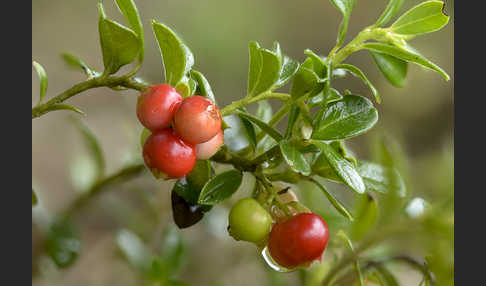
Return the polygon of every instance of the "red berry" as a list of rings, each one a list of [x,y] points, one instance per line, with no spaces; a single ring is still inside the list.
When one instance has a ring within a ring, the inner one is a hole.
[[[173,121],[174,114],[177,108],[182,101],[182,97],[176,89],[167,84],[160,84],[149,87],[149,89],[141,94],[138,99],[137,104],[136,112],[139,120],[143,126],[152,131],[159,130],[170,126],[172,119]]]
[[[292,268],[310,263],[314,260],[320,259],[327,245],[329,237],[329,233],[327,225],[323,219],[318,215],[314,213],[301,213],[279,222],[275,224],[271,231],[268,246],[269,252],[272,257],[278,264],[287,268]]]
[[[179,137],[175,133],[171,128],[166,128],[154,132],[148,137],[143,147],[143,155],[145,163],[150,169],[154,169],[165,174],[170,178],[177,178],[182,177],[191,171],[196,162],[196,151],[194,145],[186,143]]]
[[[214,155],[224,143],[224,139],[223,132],[221,129],[215,136],[208,141],[207,142],[201,143],[196,145],[196,153],[197,159],[203,160],[208,159]]]
[[[193,96],[191,97],[185,98],[176,111],[174,119],[174,127],[176,131],[185,141],[194,144],[204,143],[214,137],[221,129],[221,116],[219,110],[213,102],[206,98],[201,96]]]

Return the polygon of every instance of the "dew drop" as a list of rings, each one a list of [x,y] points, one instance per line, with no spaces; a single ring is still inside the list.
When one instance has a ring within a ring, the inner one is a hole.
[[[266,263],[274,270],[280,272],[291,272],[297,270],[297,268],[289,269],[282,266],[275,262],[271,256],[268,249],[268,246],[265,246],[261,253]]]

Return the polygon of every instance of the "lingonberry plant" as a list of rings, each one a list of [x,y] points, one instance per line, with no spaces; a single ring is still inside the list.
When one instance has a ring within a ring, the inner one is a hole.
[[[404,181],[397,170],[390,149],[382,143],[377,163],[356,159],[345,146],[345,140],[361,135],[371,129],[379,119],[373,100],[348,90],[339,91],[333,87],[334,78],[350,75],[358,77],[369,87],[375,103],[381,103],[381,96],[362,70],[344,61],[354,52],[366,51],[387,80],[396,87],[403,86],[408,64],[413,63],[437,72],[448,81],[448,74],[410,46],[408,42],[417,36],[439,30],[448,23],[449,17],[443,13],[444,3],[440,1],[427,1],[419,4],[403,14],[390,25],[386,26],[400,10],[403,0],[390,0],[378,20],[362,30],[348,44],[344,43],[350,16],[357,0],[330,0],[343,16],[335,46],[325,57],[308,49],[303,52],[308,57],[301,63],[285,55],[277,41],[271,49],[262,47],[256,42],[249,42],[249,68],[246,95],[226,106],[218,108],[217,99],[203,73],[193,69],[195,59],[191,51],[171,28],[152,19],[151,25],[161,53],[164,67],[164,81],[150,84],[136,76],[144,60],[145,43],[142,22],[133,0],[114,0],[129,25],[124,26],[108,18],[99,2],[99,33],[105,71],[95,71],[75,56],[64,54],[66,61],[85,72],[87,79],[44,103],[48,78],[41,65],[34,61],[41,83],[40,102],[31,110],[33,119],[56,110],[69,110],[82,114],[81,110],[63,102],[71,97],[91,88],[108,87],[115,90],[134,89],[139,95],[134,111],[144,128],[141,137],[143,164],[130,166],[108,177],[102,173],[104,162],[100,152],[95,152],[100,172],[97,183],[66,209],[67,217],[110,183],[136,175],[148,167],[156,179],[175,180],[171,196],[174,222],[180,228],[189,227],[199,222],[214,206],[228,199],[240,188],[244,172],[255,179],[253,194],[235,203],[229,212],[228,232],[234,239],[254,243],[268,264],[275,270],[284,272],[305,269],[316,263],[330,265],[322,279],[322,285],[350,285],[355,281],[363,286],[366,280],[393,286],[394,277],[382,266],[389,260],[403,260],[421,271],[425,285],[430,285],[441,279],[432,274],[428,259],[425,264],[407,258],[387,257],[383,260],[361,257],[362,253],[391,236],[423,227],[441,208],[432,208],[419,216],[406,215],[404,207],[408,202]],[[290,188],[299,182],[307,182],[318,187],[333,206],[348,222],[339,229],[329,228],[325,218],[306,207]],[[47,241],[46,250],[58,266],[68,266],[76,259],[78,247],[65,247],[65,241],[75,232],[65,228],[66,220],[54,223]],[[342,184],[359,198],[360,206],[352,209],[338,199],[322,182],[321,178]],[[159,257],[149,257],[141,269],[154,280],[175,285]],[[225,143],[224,132],[235,128],[234,122],[238,122],[248,143],[242,149]],[[95,137],[78,121],[79,126],[95,151],[100,149]],[[268,103],[270,99],[281,101],[282,105],[273,115]],[[214,164],[230,165],[229,170],[216,174]],[[117,75],[120,68],[135,62],[133,67],[127,74]],[[274,127],[286,116],[288,121],[282,133]],[[119,241],[133,240],[132,233],[120,233]],[[258,102],[258,109],[254,115],[246,107]],[[288,93],[278,90],[286,85],[290,87]],[[37,200],[33,189],[33,206]]]

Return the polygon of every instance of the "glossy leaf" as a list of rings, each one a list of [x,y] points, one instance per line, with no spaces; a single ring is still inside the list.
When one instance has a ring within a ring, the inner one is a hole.
[[[321,78],[325,78],[327,75],[327,67],[323,59],[312,51],[313,50],[307,49],[303,53],[310,57],[313,63],[313,69],[316,74]]]
[[[47,75],[43,67],[38,63],[34,61],[33,60],[33,65],[39,77],[40,81],[40,97],[38,103],[40,104],[45,96],[47,91],[48,84],[48,80]]]
[[[408,35],[424,34],[436,31],[440,29],[447,24],[449,20],[449,16],[445,15],[443,10],[444,10],[445,3],[441,1],[427,1],[419,4],[408,11],[400,17],[391,25],[390,30],[395,33],[399,34]]]
[[[348,71],[355,76],[359,78],[366,84],[369,86],[374,96],[376,101],[381,104],[381,99],[379,94],[377,90],[374,86],[365,75],[359,68],[353,65],[347,64],[340,64],[336,66],[336,68],[341,69],[343,69]]]
[[[283,59],[277,82],[274,84],[274,88],[280,87],[284,85],[294,76],[297,71],[299,67],[299,63],[296,61],[292,59],[287,56],[283,56]]]
[[[32,188],[32,206],[34,206],[38,204],[38,200],[37,196]]]
[[[253,41],[249,43],[249,66],[248,85],[248,89],[247,93],[250,94],[254,89],[258,80],[262,67],[262,55],[260,51],[260,45],[256,42]]]
[[[323,142],[315,140],[311,140],[310,143],[320,148],[327,160],[329,164],[339,178],[349,187],[356,192],[361,194],[365,192],[365,187],[364,183],[362,179],[355,168],[354,168],[353,164],[348,161],[340,154],[333,148],[329,145]]]
[[[90,154],[96,163],[97,172],[97,178],[100,179],[103,177],[105,168],[105,162],[103,152],[97,138],[87,126],[87,125],[77,118],[75,117],[71,117],[72,121],[80,132],[82,136],[84,142],[90,153]]]
[[[370,52],[371,56],[381,72],[390,83],[396,87],[403,87],[408,68],[408,64],[407,62],[392,56],[385,54],[377,52]]]
[[[448,74],[438,66],[431,62],[416,51],[408,47],[401,47],[393,46],[388,44],[380,43],[366,43],[362,45],[362,47],[371,51],[384,53],[398,58],[408,62],[412,62],[433,70],[439,73],[445,80],[449,80],[450,78]]]
[[[114,21],[107,19],[101,3],[98,3],[100,12],[99,25],[99,32],[103,58],[105,73],[110,74],[114,74],[123,66],[132,62],[140,53],[141,49],[140,41],[137,35],[133,31]]]
[[[69,66],[82,69],[86,75],[90,78],[94,77],[98,75],[98,72],[97,72],[93,70],[79,58],[73,55],[66,53],[62,53],[62,57]]]
[[[329,92],[329,93],[327,97],[327,103],[329,103],[341,100],[344,97],[335,89],[330,87]],[[311,98],[308,103],[309,107],[313,107],[322,104],[324,100],[324,90],[317,95]]]
[[[362,160],[358,161],[358,167],[357,169],[363,180],[366,186],[366,189],[386,194],[390,192],[396,193],[400,197],[404,197],[406,194],[406,190],[405,183],[396,169],[391,170],[390,167],[386,167],[378,164]],[[390,175],[394,177],[390,179]]]
[[[291,137],[293,128],[299,116],[300,112],[300,108],[296,105],[292,105],[290,111],[288,115],[288,121],[286,131],[284,137],[284,138],[288,139]]]
[[[290,94],[291,94],[292,99],[296,100],[297,99],[312,91],[316,86],[319,81],[318,75],[311,69],[307,68],[302,65],[294,76],[292,83]]]
[[[288,140],[283,140],[279,142],[280,146],[280,149],[285,160],[292,170],[306,176],[310,175],[311,169],[303,154],[299,152],[297,148]]]
[[[196,82],[197,84],[197,88],[196,92],[197,94],[208,98],[216,104],[216,100],[213,92],[209,83],[202,73],[193,69],[190,72],[190,73],[192,77]]]
[[[378,208],[376,200],[369,194],[364,194],[358,201],[358,205],[356,209],[356,213],[355,220],[351,228],[351,236],[354,241],[359,241],[375,224],[377,220],[378,216]]]
[[[246,118],[242,116],[238,115],[241,121],[243,129],[250,145],[254,151],[256,149],[257,141],[256,136],[256,132],[254,127],[252,123]]]
[[[312,136],[313,139],[324,140],[334,140],[351,138],[361,134],[372,128],[378,119],[378,115],[377,111],[369,100],[363,97],[355,95],[345,95],[342,100],[329,104],[326,110],[321,112],[315,117],[314,126],[314,130]]]
[[[184,198],[179,195],[173,190],[171,193],[171,203],[172,209],[173,219],[176,225],[181,229],[189,227],[199,222],[203,218],[204,214],[210,210],[212,206],[203,206],[198,204],[194,205],[189,204]]]
[[[396,14],[401,7],[404,1],[405,0],[390,0],[384,11],[381,15],[377,21],[375,25],[378,27],[380,27],[388,23]]]
[[[257,126],[262,129],[262,131],[266,133],[271,137],[278,142],[283,139],[283,136],[275,129],[269,125],[258,118],[254,116],[247,113],[242,112],[238,112],[238,115],[247,119]]]
[[[178,179],[173,188],[173,192],[175,192],[191,205],[196,205],[200,193],[202,189],[205,184],[211,177],[211,168],[210,164],[208,160],[197,160],[195,165],[191,171],[185,177]]]
[[[47,108],[48,111],[65,110],[69,110],[77,113],[82,115],[86,115],[84,112],[77,108],[67,104],[54,104],[56,105],[52,105]]]
[[[127,229],[121,229],[116,235],[116,241],[117,245],[127,260],[131,264],[138,269],[144,272],[148,272],[151,266],[152,262],[152,255],[145,245],[139,236],[133,232]]]
[[[353,221],[354,219],[350,211],[348,211],[346,207],[336,198],[335,198],[333,194],[328,191],[323,185],[316,180],[312,178],[311,182],[313,182],[325,195],[329,201],[338,212],[350,221]]]
[[[167,83],[174,86],[183,79],[185,75],[189,72],[194,62],[194,58],[192,53],[182,42],[176,34],[168,27],[162,24],[152,20],[152,27],[161,53],[164,66],[164,76]]]
[[[219,174],[206,183],[201,192],[199,198],[198,203],[205,205],[213,205],[219,203],[232,196],[238,189],[242,181],[243,175],[240,171],[234,169]]]
[[[77,258],[79,254],[81,245],[78,231],[70,219],[66,217],[56,218],[49,228],[46,236],[45,245],[46,252],[58,267],[66,267],[72,264]]]
[[[343,14],[343,19],[340,25],[339,30],[337,42],[338,47],[339,46],[343,43],[345,36],[347,32],[347,28],[349,23],[349,19],[353,8],[354,8],[356,1],[357,0],[330,0],[333,5]]]
[[[277,82],[279,78],[280,72],[281,62],[279,56],[275,52],[265,49],[261,48],[259,49],[261,56],[261,68],[253,87],[249,94],[251,96],[255,96],[270,90]]]
[[[130,26],[137,35],[140,41],[140,54],[139,61],[142,62],[144,57],[144,35],[142,23],[139,14],[138,10],[133,0],[115,0],[116,4],[120,11],[124,16],[127,21],[130,25]]]

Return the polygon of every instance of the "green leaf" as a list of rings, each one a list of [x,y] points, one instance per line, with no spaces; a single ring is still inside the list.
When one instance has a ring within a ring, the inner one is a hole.
[[[375,191],[386,194],[390,192],[394,192],[400,197],[405,197],[406,193],[406,189],[405,184],[402,178],[396,169],[392,169],[378,164],[362,160],[359,160],[357,168],[358,172],[361,176],[365,184],[367,190]],[[390,178],[391,175],[394,178]]]
[[[85,144],[96,163],[97,171],[97,178],[100,179],[103,177],[105,168],[105,162],[103,152],[101,147],[96,137],[88,127],[82,121],[75,117],[71,117],[71,119],[77,128],[81,133]]]
[[[335,89],[330,87],[329,92],[329,93],[327,97],[327,103],[329,103],[341,100],[344,97]],[[308,103],[309,107],[313,107],[321,104],[324,100],[324,90],[317,95],[311,98]]]
[[[390,0],[387,6],[375,24],[378,28],[388,23],[398,11],[401,7],[404,1],[405,0]]]
[[[259,44],[253,41],[249,43],[249,66],[248,85],[248,89],[247,94],[250,94],[254,89],[258,80],[262,67],[262,57]]]
[[[378,52],[370,52],[371,56],[381,72],[390,83],[396,87],[403,87],[408,68],[407,62],[392,56]]]
[[[266,123],[254,116],[250,114],[239,111],[238,110],[238,115],[247,119],[254,124],[261,128],[263,132],[267,133],[267,134],[278,142],[283,139],[283,136],[275,129]]]
[[[197,84],[197,88],[196,93],[201,96],[209,98],[212,102],[216,103],[215,97],[213,92],[209,83],[202,73],[193,69],[190,72],[191,75],[196,82]]]
[[[132,62],[140,53],[140,41],[137,35],[131,30],[116,22],[106,18],[102,3],[98,3],[100,12],[99,23],[99,33],[104,65],[106,74],[114,74],[123,66]]]
[[[398,47],[387,44],[381,43],[376,43],[366,43],[362,45],[362,47],[371,51],[384,53],[398,58],[405,61],[415,63],[435,71],[439,73],[447,82],[450,78],[448,74],[438,66],[428,60],[421,55],[416,51],[408,47]]]
[[[249,120],[244,117],[243,117],[240,115],[238,115],[242,123],[243,130],[244,130],[249,142],[252,149],[255,150],[257,144],[256,133],[255,129],[253,125]]]
[[[144,244],[142,240],[136,234],[131,231],[127,229],[121,229],[116,235],[116,241],[117,245],[124,255],[128,262],[141,271],[147,273],[149,272],[152,265],[152,260],[153,256]]]
[[[169,226],[164,232],[162,239],[161,246],[161,253],[160,258],[163,264],[165,272],[170,278],[180,269],[182,265],[186,247],[181,232],[177,228],[173,226]]]
[[[210,164],[208,160],[197,160],[195,165],[191,171],[185,177],[178,179],[173,188],[173,192],[175,192],[183,198],[187,202],[191,205],[196,205],[200,193],[203,187],[206,183],[211,177],[211,168]]]
[[[78,230],[68,217],[63,217],[59,218],[56,218],[49,228],[46,236],[45,245],[46,252],[58,267],[66,267],[72,264],[77,258],[79,254],[81,244]]]
[[[284,138],[288,139],[291,137],[293,128],[299,116],[300,112],[300,108],[296,105],[292,105],[288,116],[288,122]]]
[[[257,102],[258,105],[256,113],[256,117],[267,123],[271,120],[273,113],[272,107],[269,103],[268,100],[262,100]]]
[[[279,142],[280,146],[280,149],[285,160],[291,169],[306,176],[310,175],[311,169],[303,154],[299,152],[297,148],[288,140],[283,140]]]
[[[152,25],[162,57],[164,66],[164,76],[167,83],[174,86],[189,72],[194,62],[194,58],[192,53],[182,42],[176,34],[168,27],[152,19]]]
[[[342,240],[348,249],[352,252],[354,252],[354,248],[351,240],[350,239],[343,230],[339,230],[336,236]],[[359,261],[359,259],[357,256],[354,260],[354,267],[357,273],[358,277],[358,286],[364,286],[364,280]]]
[[[302,65],[294,76],[292,83],[291,89],[290,93],[293,100],[295,100],[301,97],[310,92],[315,88],[319,81],[318,75],[311,69],[307,68]]]
[[[369,86],[374,95],[377,102],[381,104],[381,99],[378,92],[374,86],[368,79],[362,71],[357,67],[353,65],[347,64],[340,64],[336,66],[336,68],[341,69],[347,70],[357,77],[359,77],[363,82]]]
[[[379,264],[374,266],[375,270],[379,277],[381,285],[388,286],[398,286],[399,284],[396,278],[385,266]]]
[[[312,135],[312,139],[325,140],[330,140],[345,139],[357,136],[371,129],[378,120],[378,115],[377,111],[369,100],[363,97],[355,95],[345,95],[341,101],[334,102],[328,105],[327,109],[321,109],[321,113],[316,116],[314,123],[314,130]]]
[[[283,62],[280,70],[278,79],[276,83],[274,84],[274,88],[276,88],[280,87],[284,85],[294,76],[297,71],[299,67],[299,63],[296,61],[292,59],[287,56],[283,56]]]
[[[191,96],[191,88],[188,81],[189,81],[189,79],[185,77],[182,80],[177,83],[175,87],[176,89],[182,96],[184,98]]]
[[[261,64],[261,68],[256,81],[253,88],[248,95],[253,96],[263,93],[272,89],[279,79],[281,63],[279,56],[275,52],[265,49],[261,48],[259,49],[261,56],[262,61]]]
[[[327,160],[329,164],[339,178],[354,191],[361,194],[365,192],[365,186],[363,181],[353,164],[348,161],[331,146],[323,142],[315,140],[310,140],[310,143],[320,148]]]
[[[33,60],[33,65],[39,77],[40,81],[40,97],[38,103],[39,104],[41,103],[46,94],[48,83],[48,79],[45,71],[43,67],[38,63],[34,61]]]
[[[139,14],[138,10],[133,0],[115,0],[116,4],[120,11],[124,16],[127,21],[130,25],[130,26],[137,35],[140,41],[140,51],[139,62],[142,62],[144,57],[144,35],[142,23]]]
[[[82,69],[86,75],[90,78],[97,76],[99,73],[91,69],[90,67],[77,57],[73,55],[66,53],[62,53],[62,57],[69,66]]]
[[[304,52],[304,54],[308,55],[311,59],[313,63],[313,69],[320,78],[326,78],[327,74],[327,67],[323,59],[312,51],[313,50],[307,49]]]
[[[351,236],[354,241],[359,241],[375,224],[377,220],[378,216],[378,208],[376,200],[369,194],[364,194],[358,201],[358,205],[356,209],[356,213],[355,220],[351,228]]]
[[[408,35],[424,34],[436,31],[440,29],[447,24],[449,20],[449,16],[445,15],[443,11],[445,3],[441,1],[427,1],[419,4],[408,11],[400,17],[391,25],[390,30],[395,33],[399,34]]]
[[[56,105],[52,105],[47,108],[48,111],[65,110],[70,110],[77,113],[82,115],[86,115],[84,112],[77,108],[67,104],[54,104]]]
[[[243,175],[240,171],[234,169],[219,174],[206,183],[201,192],[199,198],[198,203],[206,205],[213,205],[219,203],[224,200],[232,196],[238,189],[242,181]]]
[[[337,42],[337,45],[340,46],[343,42],[346,34],[350,16],[353,8],[354,8],[356,1],[357,0],[330,0],[333,5],[343,14],[343,19],[340,25]]]
[[[32,206],[34,206],[38,204],[38,200],[37,196],[32,188]]]
[[[338,199],[334,197],[332,193],[331,193],[320,183],[316,180],[311,178],[311,182],[313,182],[326,196],[329,201],[338,212],[350,221],[353,221],[354,219],[351,213],[346,208]]]

